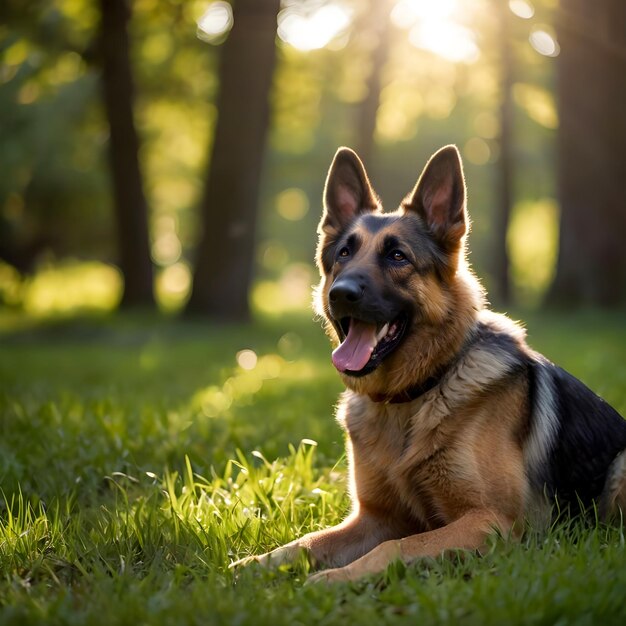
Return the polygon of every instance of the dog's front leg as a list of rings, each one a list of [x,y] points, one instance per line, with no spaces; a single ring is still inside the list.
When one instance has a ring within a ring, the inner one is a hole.
[[[366,575],[380,573],[394,560],[400,559],[407,564],[421,557],[437,557],[447,550],[459,549],[472,550],[483,548],[488,536],[496,530],[505,535],[510,531],[513,523],[502,516],[488,510],[472,510],[448,525],[435,530],[410,536],[402,539],[385,541],[357,560],[343,567],[321,571],[309,578],[309,582],[327,581],[327,582],[356,580]]]
[[[378,544],[395,536],[402,536],[393,532],[393,527],[388,521],[364,512],[351,515],[339,525],[323,530],[311,533],[265,554],[243,558],[233,563],[230,567],[236,567],[256,562],[266,567],[277,567],[286,563],[294,562],[303,551],[307,553],[313,565],[322,565],[334,567],[341,567],[351,562],[372,550]]]

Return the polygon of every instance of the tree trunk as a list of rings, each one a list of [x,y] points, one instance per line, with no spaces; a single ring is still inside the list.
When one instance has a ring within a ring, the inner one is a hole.
[[[514,108],[512,97],[512,88],[514,81],[514,63],[511,39],[511,14],[507,3],[496,0],[495,9],[498,13],[498,23],[500,31],[498,37],[500,56],[500,125],[499,144],[500,152],[497,168],[497,198],[494,230],[495,244],[492,267],[494,278],[494,300],[503,306],[510,304],[510,262],[507,245],[507,237],[511,214],[513,191],[513,140]]]
[[[561,210],[560,243],[556,278],[549,298],[552,304],[574,306],[588,305],[611,306],[626,303],[626,249],[624,245],[626,230],[626,170],[624,166],[626,143],[626,5],[623,0],[561,0],[558,29],[561,52],[558,62],[558,87],[560,126],[558,135],[559,191]]]
[[[248,295],[252,279],[260,181],[269,117],[269,94],[275,62],[276,19],[280,4],[280,0],[237,0],[234,4],[234,25],[222,49],[219,71],[218,117],[205,189],[201,204],[203,227],[197,253],[192,293],[186,312],[205,315],[217,320],[246,320],[249,316]]]
[[[391,6],[387,0],[370,0],[368,7],[359,25],[358,31],[368,47],[371,67],[366,86],[367,90],[365,97],[359,104],[356,116],[357,120],[355,148],[362,161],[371,167],[374,144],[376,124],[382,86],[382,75],[388,59],[391,34],[390,12]]]
[[[150,253],[148,229],[148,210],[143,188],[142,176],[138,159],[139,141],[133,118],[133,83],[130,62],[127,26],[131,13],[126,0],[100,0],[101,13],[100,48],[102,67],[102,86],[104,103],[110,129],[109,153],[119,247],[119,264],[124,277],[124,289],[121,305],[125,307],[141,305],[152,306],[153,302],[153,275]]]

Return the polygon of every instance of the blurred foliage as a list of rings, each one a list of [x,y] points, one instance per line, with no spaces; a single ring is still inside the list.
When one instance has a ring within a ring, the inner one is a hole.
[[[507,243],[512,263],[513,279],[525,303],[535,304],[543,291],[548,288],[554,276],[558,238],[558,209],[556,203],[549,199],[540,199],[534,202],[522,202],[518,203],[512,216]]]
[[[108,136],[100,101],[94,39],[99,15],[91,0],[5,0],[0,11],[0,161],[0,253],[24,275],[68,258],[115,263],[116,253],[105,150]],[[393,209],[413,185],[428,156],[442,144],[457,143],[465,160],[473,229],[470,245],[473,265],[489,287],[488,262],[493,244],[492,223],[497,208],[495,164],[498,158],[498,23],[488,1],[424,3],[417,0],[389,1],[393,35],[376,121],[376,150],[367,170],[387,209]],[[369,2],[357,0],[285,0],[277,41],[279,57],[272,96],[272,127],[264,180],[257,260],[258,286],[251,297],[261,307],[273,306],[280,289],[292,290],[281,298],[300,305],[309,300],[302,293],[315,279],[311,267],[325,171],[338,144],[355,145],[355,115],[359,102],[364,99],[371,51],[358,25],[369,9]],[[197,205],[207,167],[206,156],[215,122],[216,66],[222,35],[206,36],[197,24],[211,7],[225,4],[206,0],[136,0],[131,28],[137,99],[135,117],[143,139],[141,158],[150,203],[152,256],[157,268],[157,296],[165,309],[174,310],[184,303],[190,284],[189,265],[197,235]],[[536,208],[554,205],[553,139],[558,122],[553,98],[553,60],[528,40],[537,31],[550,33],[555,0],[518,1],[509,3],[515,15],[512,42],[517,68],[513,93],[516,107],[515,148],[516,152],[515,217],[509,236],[517,298],[521,303],[535,303],[548,284],[553,269],[527,263],[524,241],[536,239],[532,216],[539,210],[547,221],[554,220],[555,211]],[[13,286],[16,276],[5,268],[0,270],[1,302],[32,309],[32,302]],[[429,44],[420,28],[438,18],[439,37],[458,58],[446,58],[446,51]],[[324,43],[324,27],[318,12],[334,8],[336,25],[347,15],[345,27]],[[542,262],[554,262],[556,240],[551,229],[541,232]],[[114,306],[118,298],[118,280],[102,279],[102,290],[110,289],[102,301]],[[298,47],[297,33],[309,33],[307,39]],[[24,294],[35,288],[29,279],[25,279]],[[284,41],[289,23],[292,29],[290,43]],[[297,32],[294,15],[301,21]],[[466,48],[457,46],[466,37]]]

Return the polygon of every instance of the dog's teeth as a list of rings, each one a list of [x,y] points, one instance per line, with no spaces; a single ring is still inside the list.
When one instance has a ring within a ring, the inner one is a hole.
[[[387,322],[381,329],[377,335],[376,340],[379,341],[386,336],[389,328],[389,324]]]

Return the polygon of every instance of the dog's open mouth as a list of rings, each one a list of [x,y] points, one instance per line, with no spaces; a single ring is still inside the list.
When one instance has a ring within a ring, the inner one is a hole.
[[[340,346],[334,350],[332,357],[333,363],[340,372],[354,376],[363,376],[373,371],[399,344],[404,334],[407,324],[407,316],[400,316],[391,322],[377,323],[370,323],[350,317],[341,318],[339,324],[345,336]]]

